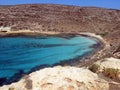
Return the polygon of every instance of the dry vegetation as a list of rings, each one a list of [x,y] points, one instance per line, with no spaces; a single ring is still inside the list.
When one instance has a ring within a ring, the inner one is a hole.
[[[89,69],[90,70],[95,73],[97,73],[99,71],[100,67],[98,64],[94,64],[90,66]]]
[[[116,80],[120,82],[120,70],[118,69],[110,68],[106,68],[103,70],[103,74],[108,77],[114,80]]]

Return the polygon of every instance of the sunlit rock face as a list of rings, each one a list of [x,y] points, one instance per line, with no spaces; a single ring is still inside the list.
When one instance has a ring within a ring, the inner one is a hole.
[[[98,64],[100,66],[100,70],[104,70],[106,68],[110,68],[119,69],[120,71],[120,59],[115,58],[111,57],[110,58],[106,58],[102,60],[97,61],[96,64]]]
[[[23,78],[18,82],[14,83],[10,85],[6,85],[2,87],[0,87],[1,90],[6,90],[11,89],[20,90],[18,89],[23,90],[79,90],[77,89],[82,90],[108,90],[109,86],[108,88],[108,83],[105,81],[101,79],[96,75],[98,74],[93,73],[90,71],[86,69],[73,67],[67,67],[55,66],[57,67],[50,68],[46,68],[39,71],[34,72]]]

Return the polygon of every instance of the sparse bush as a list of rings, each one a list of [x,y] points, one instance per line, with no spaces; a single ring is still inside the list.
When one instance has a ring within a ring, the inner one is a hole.
[[[100,67],[98,64],[94,64],[90,66],[89,69],[90,70],[95,73],[99,71]]]
[[[11,87],[7,90],[15,90],[15,89]]]
[[[110,78],[113,79],[119,80],[120,76],[119,78],[120,72],[120,70],[118,69],[110,68],[106,68],[103,70],[103,74],[104,74]]]
[[[103,37],[107,35],[109,33],[107,32],[103,32],[98,35],[101,35]]]
[[[118,46],[118,47],[114,53],[120,52],[120,46]]]

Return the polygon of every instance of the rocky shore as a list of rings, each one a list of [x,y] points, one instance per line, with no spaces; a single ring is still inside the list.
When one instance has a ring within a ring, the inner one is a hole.
[[[80,32],[81,33],[77,33],[77,35],[81,35],[93,38],[94,39],[95,39],[101,44],[100,47],[91,54],[80,59],[83,59],[81,60],[80,60],[79,64],[73,64],[76,66],[69,66],[68,64],[64,64],[68,66],[60,67],[62,66],[56,66],[52,68],[47,68],[40,70],[39,70],[28,75],[24,75],[24,77],[17,82],[15,82],[9,85],[4,85],[0,87],[0,90],[20,90],[18,89],[27,90],[79,90],[77,89],[84,90],[102,90],[100,89],[107,90],[114,90],[115,87],[115,90],[119,90],[120,88],[120,59],[113,58],[112,56],[110,57],[108,57],[104,54],[106,54],[104,51],[111,47],[110,46],[108,42],[104,40],[104,38],[99,35],[95,35],[94,33]],[[24,35],[34,36],[37,35],[59,35],[64,34],[68,35],[72,33],[51,32],[35,32],[28,30],[22,30],[20,31],[16,31],[2,32],[1,36],[5,36]],[[108,74],[105,74],[104,71],[106,69],[113,69],[112,74],[111,76],[107,75],[110,74],[108,70]],[[74,77],[75,75],[76,77],[76,78]],[[117,73],[118,75],[115,74]],[[73,36],[73,33],[72,34]],[[116,71],[117,70],[119,71]]]
[[[49,90],[78,90],[76,89],[85,90],[120,90],[120,75],[119,70],[120,62],[119,64],[120,58],[120,10],[116,10],[100,8],[90,7],[77,7],[73,6],[55,5],[43,5],[45,4],[39,5],[40,4],[35,5],[29,4],[31,5],[27,5],[5,6],[0,6],[0,36],[19,35],[34,35],[41,34],[48,35],[63,34],[68,33],[85,35],[90,36],[96,38],[102,42],[103,47],[98,50],[91,55],[87,57],[82,58],[81,62],[76,65],[76,67],[57,67],[49,68],[34,72],[21,79],[19,82],[8,85],[1,87],[0,86],[0,90],[17,90],[21,89],[21,86],[23,86],[22,90],[44,90],[42,89]],[[40,74],[41,76],[45,76],[44,81],[46,82],[42,82],[42,80],[38,75]],[[89,75],[91,75],[89,80],[89,76],[85,76],[85,72]],[[53,70],[54,71],[46,74],[49,70]],[[72,78],[76,75],[79,75],[75,78]],[[55,71],[55,75],[51,76]],[[68,73],[69,73],[69,76],[65,77]],[[60,79],[59,74],[61,74],[61,78]],[[60,81],[57,83],[53,81],[55,81]],[[113,64],[114,62],[114,66],[112,66]],[[67,73],[62,73],[65,72]],[[64,79],[67,78],[66,80]]]
[[[76,67],[66,66],[64,67],[58,66],[51,68],[46,68],[32,73],[28,75],[26,75],[19,81],[15,83],[13,83],[9,85],[5,85],[1,87],[0,86],[0,90],[119,90],[120,88],[120,72],[118,71],[117,75],[119,76],[115,76],[113,75],[117,73],[115,72],[114,71],[115,70],[120,70],[120,59],[110,58],[105,58],[107,59],[103,59],[96,62],[91,66],[78,68]],[[103,69],[109,69],[113,70],[113,71],[109,72],[110,71],[106,71]],[[96,63],[96,67],[95,65]],[[107,74],[108,73],[110,74]]]

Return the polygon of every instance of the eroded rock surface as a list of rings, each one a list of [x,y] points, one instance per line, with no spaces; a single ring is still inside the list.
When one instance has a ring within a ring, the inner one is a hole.
[[[9,90],[11,88],[15,90],[108,90],[109,86],[107,82],[104,80],[98,77],[97,74],[94,73],[86,69],[73,67],[66,67],[56,66],[58,67],[50,68],[46,68],[42,70],[34,72],[25,77],[18,82],[16,83],[14,83],[10,85],[6,85],[2,87],[0,87],[0,90]]]

